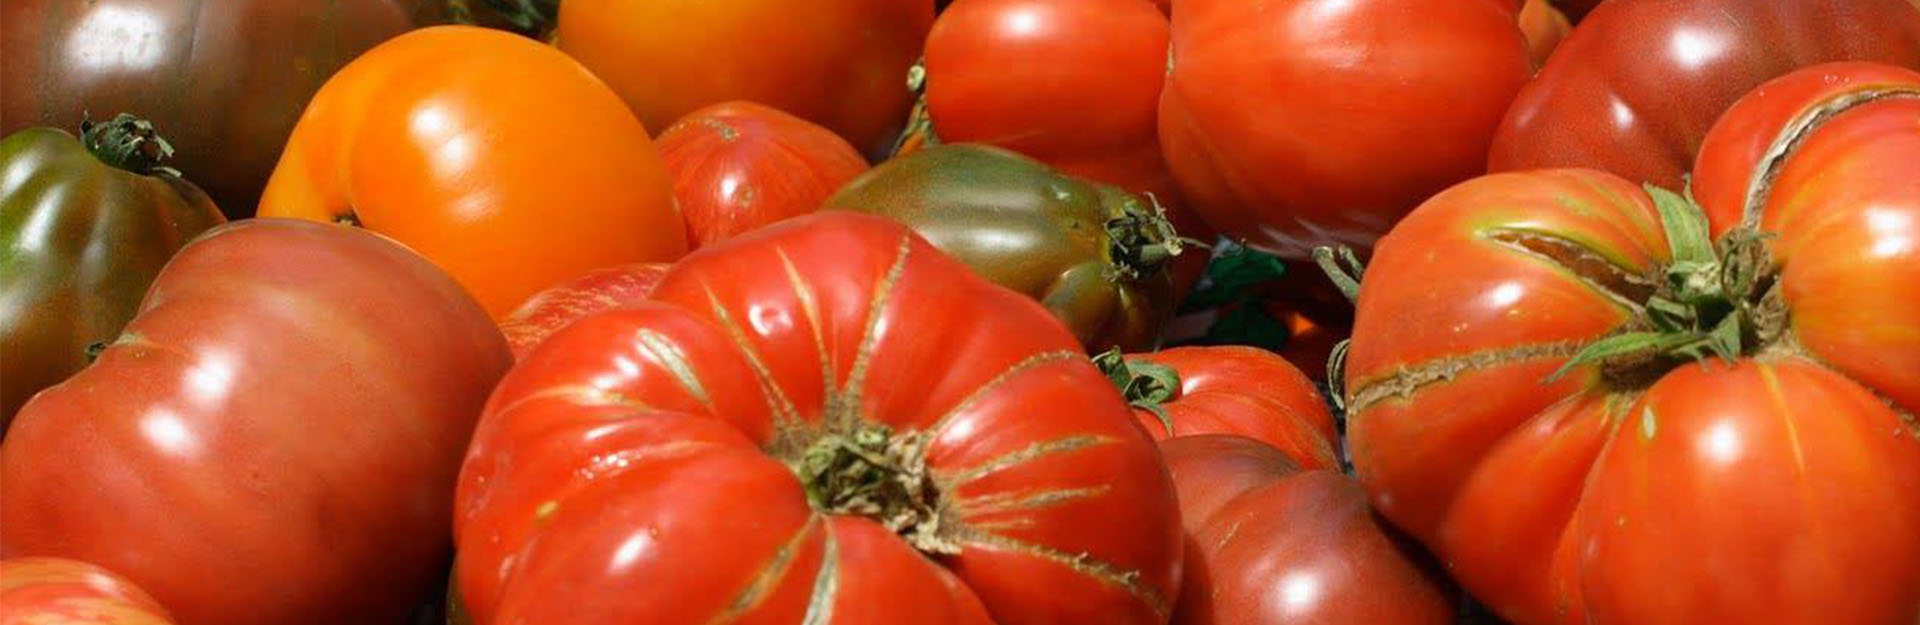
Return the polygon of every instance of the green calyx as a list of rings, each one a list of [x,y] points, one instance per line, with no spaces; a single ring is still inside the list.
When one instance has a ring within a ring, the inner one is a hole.
[[[810,505],[822,513],[864,516],[875,520],[901,535],[924,553],[959,553],[959,545],[944,534],[938,491],[926,465],[924,433],[897,435],[885,425],[861,423],[847,432],[825,433],[805,448],[792,468],[803,484]]]
[[[1117,200],[1121,211],[1107,220],[1104,225],[1110,244],[1109,255],[1115,279],[1131,281],[1141,280],[1157,274],[1173,259],[1185,252],[1188,247],[1205,247],[1204,243],[1180,236],[1166,215],[1163,207],[1149,193],[1144,204],[1139,197],[1102,184],[1100,192],[1110,197],[1114,195],[1124,196]]]
[[[1163,405],[1177,398],[1181,389],[1178,373],[1171,367],[1141,360],[1129,360],[1116,348],[1095,356],[1093,362],[1121,392],[1123,397],[1130,406],[1147,411],[1155,415],[1169,437],[1175,434],[1174,425]]]
[[[1730,232],[1715,246],[1704,212],[1689,196],[1648,185],[1646,189],[1660,214],[1673,259],[1663,270],[1655,293],[1644,303],[1643,314],[1633,329],[1590,343],[1550,377],[1554,381],[1580,365],[1598,364],[1609,377],[1619,380],[1643,379],[1681,363],[1716,357],[1729,361],[1778,339],[1785,326],[1785,310],[1767,243],[1770,237],[1745,226]]]
[[[496,17],[516,33],[538,39],[544,38],[556,26],[559,10],[559,0],[481,0],[489,14]],[[446,0],[447,13],[453,23],[469,25],[485,25],[484,21],[477,18],[470,0]]]
[[[82,144],[95,156],[110,166],[140,175],[166,174],[178,177],[180,172],[161,164],[175,154],[172,145],[157,133],[152,123],[126,113],[119,113],[105,123],[97,123],[84,116],[80,127]]]

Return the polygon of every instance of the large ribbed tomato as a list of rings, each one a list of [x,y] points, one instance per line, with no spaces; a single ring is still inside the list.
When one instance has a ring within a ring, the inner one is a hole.
[[[353,61],[326,83],[300,120],[263,196],[258,214],[324,220],[349,220],[399,240],[449,271],[494,317],[505,315],[533,293],[592,269],[623,263],[672,260],[683,254],[687,246],[666,173],[643,127],[617,96],[583,67],[549,47],[499,31],[445,25],[416,31],[381,44]]]
[[[779,220],[816,211],[828,196],[867,168],[867,162],[850,144],[829,130],[774,108],[745,101],[732,101],[701,108],[676,121],[656,138],[658,150],[673,181],[674,191],[692,246],[706,245]]]
[[[798,218],[697,251],[672,269],[647,304],[582,319],[551,337],[510,371],[488,404],[464,467],[457,499],[458,587],[477,624],[765,622],[892,623],[912,614],[918,623],[1157,623],[1167,620],[1179,582],[1180,528],[1172,484],[1152,444],[1071,335],[1032,300],[984,281],[898,223],[870,216],[831,212]]]
[[[1284,451],[1304,469],[1339,469],[1339,458],[1334,443],[1337,437],[1332,415],[1314,383],[1280,355],[1253,347],[1231,346],[1183,347],[1122,357],[1116,350],[1097,357],[1096,362],[1122,390],[1143,426],[1155,440],[1202,434],[1230,434],[1251,438]]]
[[[92,564],[61,558],[30,557],[0,560],[0,625],[173,625],[165,609],[143,591],[126,579]]]
[[[1496,174],[1461,185],[1423,205],[1381,242],[1363,285],[1346,377],[1353,462],[1382,512],[1432,547],[1467,589],[1516,623],[1667,624],[1694,623],[1913,623],[1920,615],[1920,372],[1920,176],[1920,74],[1888,66],[1852,64],[1810,68],[1764,85],[1732,107],[1708,134],[1695,173],[1703,211],[1673,193],[1646,193],[1624,179],[1588,169]]]
[[[1554,54],[1553,61],[1520,92],[1496,136],[1490,155],[1491,170],[1504,171],[1554,167],[1584,167],[1605,170],[1633,181],[1678,188],[1709,126],[1741,95],[1765,81],[1806,65],[1843,60],[1871,60],[1920,68],[1920,8],[1911,0],[1610,0],[1592,12]]]

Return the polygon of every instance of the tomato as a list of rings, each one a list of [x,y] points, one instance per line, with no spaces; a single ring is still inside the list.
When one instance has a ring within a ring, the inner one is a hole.
[[[589,270],[622,263],[670,261],[686,251],[684,229],[673,204],[670,183],[645,131],[615,95],[577,63],[550,48],[503,32],[463,26],[442,26],[415,31],[374,48],[329,79],[299,123],[261,202],[260,215],[351,221],[399,240],[447,270],[493,315],[502,316],[536,292]]]
[[[1671,193],[1644,193],[1622,178],[1587,169],[1490,175],[1436,196],[1384,239],[1365,275],[1346,375],[1353,461],[1382,513],[1431,546],[1468,590],[1515,623],[1905,623],[1920,617],[1920,396],[1920,335],[1920,192],[1908,167],[1920,154],[1920,74],[1885,66],[1851,64],[1810,68],[1764,85],[1732,107],[1708,134],[1695,173],[1704,210]]]
[[[648,128],[659,129],[701,107],[731,100],[747,100],[774,107],[834,130],[867,155],[882,155],[902,127],[911,99],[905,80],[934,18],[932,0],[842,0],[798,6],[784,0],[717,0],[695,3],[660,2],[653,0],[568,0],[555,33],[556,45],[609,83],[632,108]]]
[[[702,250],[674,267],[646,305],[585,318],[558,332],[511,370],[490,399],[463,470],[458,498],[459,590],[475,623],[700,622],[713,621],[895,623],[906,613],[923,623],[1165,623],[1178,582],[1180,531],[1172,486],[1152,444],[1070,334],[1030,300],[984,281],[897,223],[869,216],[832,212],[798,218]]]
[[[1173,623],[1183,625],[1352,624],[1441,625],[1455,623],[1455,610],[1443,581],[1369,509],[1365,491],[1347,477],[1331,470],[1302,470],[1287,454],[1247,437],[1212,434],[1174,437],[1160,444],[1176,485],[1189,538],[1186,582]]]
[[[1530,55],[1535,69],[1543,66],[1561,41],[1572,32],[1572,25],[1568,18],[1548,0],[1526,0],[1519,14],[1520,25],[1528,43]]]
[[[1063,321],[1090,350],[1101,351],[1114,346],[1137,350],[1152,347],[1171,314],[1175,292],[1166,262],[1185,251],[1166,219],[1141,199],[1115,187],[1066,176],[1028,158],[996,147],[949,143],[887,161],[848,184],[824,203],[825,208],[880,214],[909,225],[944,252],[953,255],[989,280],[1038,300]]]
[[[165,609],[143,591],[124,578],[92,564],[66,559],[37,557],[0,560],[0,625],[173,625]]]
[[[1873,60],[1920,68],[1920,11],[1911,0],[1612,0],[1591,14],[1561,46],[1554,59],[1516,98],[1494,141],[1488,162],[1494,172],[1556,167],[1584,167],[1604,170],[1632,180],[1678,189],[1709,126],[1741,95],[1767,80],[1803,66],[1838,60]]]
[[[1434,192],[1484,171],[1487,146],[1510,100],[1531,72],[1527,47],[1517,23],[1517,2],[1498,0],[1415,2],[1404,0],[1182,0],[1174,5],[1170,70],[1159,109],[1158,136],[1184,201],[1210,224],[1228,235],[1289,258],[1306,258],[1313,247],[1331,244],[1367,248],[1401,216]]]
[[[1271,352],[1246,346],[1217,346],[1209,347],[1184,347],[1122,357],[1116,350],[1094,359],[1134,407],[1137,419],[1155,440],[1206,434],[1228,434],[1251,438],[1285,452],[1296,463],[1306,469],[1339,469],[1339,459],[1333,442],[1337,437],[1332,415],[1314,383],[1286,360]]]
[[[111,341],[132,316],[149,283],[173,252],[196,234],[224,221],[206,194],[160,164],[173,153],[148,122],[124,116],[86,128],[84,143],[56,128],[32,128],[0,139],[0,353],[0,377],[7,381],[0,395],[0,433],[30,395],[82,369],[88,362],[89,345]]]
[[[486,394],[511,360],[505,342],[482,310],[447,276],[397,243],[354,228],[292,220],[261,219],[223,225],[184,247],[160,273],[127,330],[88,369],[37,396],[21,410],[1,448],[0,557],[59,556],[100,564],[140,584],[184,623],[277,624],[397,623],[443,571],[457,467]]]
[[[690,113],[660,134],[656,145],[672,179],[676,198],[687,223],[688,237],[695,246],[705,245],[789,217],[814,212],[829,195],[867,168],[866,161],[850,144],[828,130],[778,110],[743,100],[709,106]]]
[[[657,263],[642,263],[597,269],[536,294],[500,322],[500,328],[518,361],[554,332],[579,319],[601,311],[627,307],[646,300],[671,265]]]
[[[235,218],[252,215],[268,176],[303,108],[328,76],[367,49],[412,27],[406,0],[97,0],[80,4],[61,0],[7,0],[0,15],[0,58],[4,58],[0,97],[0,132],[10,134],[30,126],[77,127],[87,111],[96,116],[125,111],[153,121],[180,151],[175,165]]]

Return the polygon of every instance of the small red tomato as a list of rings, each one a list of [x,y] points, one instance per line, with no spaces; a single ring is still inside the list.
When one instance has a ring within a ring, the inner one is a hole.
[[[93,564],[62,558],[29,557],[0,560],[0,625],[173,625],[165,609],[146,593],[124,578]]]
[[[638,263],[594,270],[572,280],[536,294],[499,323],[517,361],[549,336],[580,318],[598,312],[625,307],[646,300],[671,265],[658,263]]]
[[[1095,361],[1124,392],[1142,426],[1157,440],[1200,434],[1228,434],[1248,437],[1280,449],[1304,469],[1329,469],[1339,467],[1334,441],[1337,436],[1332,415],[1313,382],[1281,356],[1257,348],[1233,345],[1175,348],[1152,353],[1121,356],[1117,350],[1100,356]]]
[[[852,145],[827,129],[774,108],[745,101],[733,101],[705,107],[688,114],[659,135],[656,144],[673,182],[673,191],[686,222],[689,241],[697,248],[785,218],[814,212],[827,197],[869,166]]]

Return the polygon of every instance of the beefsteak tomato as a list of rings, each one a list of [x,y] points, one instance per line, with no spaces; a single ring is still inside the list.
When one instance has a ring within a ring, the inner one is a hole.
[[[20,412],[1,448],[0,557],[59,556],[96,563],[124,575],[151,593],[183,622],[234,625],[398,622],[442,572],[449,545],[450,507],[460,460],[485,396],[511,360],[505,342],[482,310],[446,275],[402,246],[370,233],[328,224],[261,218],[220,226],[181,249],[155,280],[134,320],[91,367],[34,397]]]
[[[1688,623],[1905,623],[1920,618],[1920,359],[1920,192],[1910,165],[1920,159],[1920,74],[1887,66],[1853,64],[1810,68],[1765,85],[1732,107],[1707,136],[1696,172],[1705,211],[1669,191],[1643,192],[1622,178],[1588,169],[1496,174],[1451,189],[1424,205],[1382,242],[1365,276],[1346,374],[1352,459],[1382,512],[1432,547],[1466,588],[1515,623],[1667,624]]]
[[[161,165],[174,152],[147,122],[122,115],[106,123],[83,125],[83,141],[53,128],[30,128],[0,140],[0,354],[0,434],[29,396],[79,371],[88,363],[90,346],[112,340],[132,317],[148,285],[174,251],[201,232],[225,220],[206,194]]]
[[[1831,61],[1869,60],[1920,68],[1920,8],[1911,0],[1610,0],[1594,11],[1561,46],[1550,63],[1518,95],[1495,137],[1488,161],[1493,172],[1559,167],[1602,169],[1633,181],[1678,189],[1709,127],[1733,101],[1763,82],[1804,66]]]
[[[57,0],[6,0],[0,18],[0,132],[10,134],[30,126],[77,127],[84,113],[132,112],[156,123],[180,151],[176,165],[234,218],[252,216],[270,172],[304,107],[330,75],[364,51],[411,28],[409,0],[101,0],[79,3]]]
[[[1303,469],[1339,469],[1339,458],[1333,442],[1337,439],[1333,417],[1314,383],[1286,360],[1271,352],[1247,346],[1178,347],[1151,353],[1122,356],[1116,349],[1094,359],[1135,408],[1136,417],[1156,441],[1179,436],[1223,434],[1247,437],[1281,450]]]
[[[503,316],[536,292],[593,269],[623,263],[669,261],[686,252],[684,227],[674,206],[670,182],[646,132],[614,93],[577,63],[546,46],[505,32],[464,26],[441,26],[411,32],[372,49],[328,80],[298,124],[260,204],[260,215],[350,221],[400,240],[447,270],[494,316]]]
[[[570,281],[538,293],[501,321],[500,326],[516,359],[520,359],[553,333],[579,319],[601,311],[627,307],[646,300],[670,267],[666,264],[641,263],[599,269],[584,274]]]
[[[1365,249],[1411,208],[1435,192],[1484,171],[1488,144],[1511,99],[1531,73],[1527,44],[1518,26],[1515,0],[1181,0],[1173,6],[1170,68],[1159,111],[1158,131],[1163,151],[1186,204],[1222,233],[1289,258],[1306,258],[1315,246],[1339,243]]]
[[[714,0],[694,3],[662,2],[655,0],[567,0],[555,34],[556,45],[607,81],[649,128],[660,129],[700,107],[732,100],[749,100],[780,109],[834,130],[870,157],[883,155],[903,126],[911,97],[905,81],[934,18],[933,0],[838,0],[797,7],[784,0]]]
[[[130,581],[100,567],[83,562],[60,558],[32,557],[0,560],[0,625],[173,625],[165,609]]]
[[[462,473],[458,497],[459,587],[467,609],[478,624],[746,621],[868,623],[897,622],[909,614],[922,623],[1165,623],[1178,582],[1181,538],[1172,484],[1151,443],[1069,333],[1030,300],[986,282],[903,227],[884,218],[835,212],[801,217],[699,251],[671,269],[648,304],[581,319],[553,336],[510,371],[489,402]]]
[[[786,218],[815,211],[830,194],[868,168],[865,160],[850,144],[830,131],[781,111],[751,102],[735,101],[709,106],[692,112],[661,133],[655,141],[670,177],[692,246],[699,247]]]

